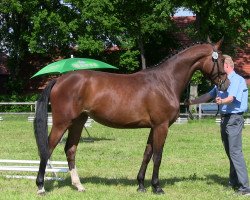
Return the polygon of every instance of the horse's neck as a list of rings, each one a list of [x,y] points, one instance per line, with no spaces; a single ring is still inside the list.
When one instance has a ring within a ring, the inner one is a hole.
[[[171,78],[173,81],[172,89],[177,92],[178,99],[179,98],[180,98],[183,92],[188,85],[192,77],[193,73],[197,70],[202,70],[199,68],[203,65],[202,64],[198,62],[202,57],[208,53],[209,52],[203,51],[199,51],[199,52],[195,54],[190,51],[192,50],[188,50],[184,51],[172,58],[168,61],[166,67],[164,67],[164,73],[161,73],[169,76],[171,73]]]

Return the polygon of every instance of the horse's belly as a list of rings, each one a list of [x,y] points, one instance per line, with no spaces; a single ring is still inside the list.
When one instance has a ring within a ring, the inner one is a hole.
[[[129,115],[124,115],[124,113],[117,114],[119,115],[108,113],[110,114],[100,113],[89,113],[89,116],[96,121],[101,124],[107,126],[115,128],[147,128],[151,127],[151,123],[149,119],[146,117],[134,117],[132,113]]]

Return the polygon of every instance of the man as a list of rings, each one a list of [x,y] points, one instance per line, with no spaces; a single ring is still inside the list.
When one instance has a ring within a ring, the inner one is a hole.
[[[242,129],[244,124],[244,120],[242,114],[247,111],[248,97],[248,91],[245,80],[239,75],[235,73],[234,68],[234,64],[232,59],[229,55],[224,55],[224,69],[227,74],[228,78],[230,82],[229,88],[225,92],[219,91],[216,86],[209,92],[193,100],[189,100],[186,104],[190,105],[195,104],[203,103],[208,101],[214,97],[215,101],[219,106],[221,117],[221,136],[222,140],[225,150],[230,162],[229,184],[233,189],[238,188],[238,192],[243,195],[250,195],[250,191],[249,184],[248,174],[244,158],[242,151]]]

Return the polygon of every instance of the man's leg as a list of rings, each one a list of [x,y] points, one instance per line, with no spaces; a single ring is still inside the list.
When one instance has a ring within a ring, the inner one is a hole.
[[[221,137],[224,148],[229,160],[230,164],[229,182],[229,186],[237,188],[239,185],[237,174],[232,161],[230,157],[229,150],[229,144],[228,139],[227,126],[229,119],[229,117],[222,117],[221,120]]]
[[[242,149],[242,130],[244,122],[242,115],[231,115],[229,120],[228,121],[226,129],[228,136],[229,154],[236,172],[240,186],[244,187],[245,188],[249,187],[249,183],[248,174],[243,154]]]

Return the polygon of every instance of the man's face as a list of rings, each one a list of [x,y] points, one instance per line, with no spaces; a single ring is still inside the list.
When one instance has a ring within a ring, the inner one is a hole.
[[[230,68],[232,68],[230,66],[226,61],[225,59],[224,64],[224,70],[226,73],[230,72]]]

